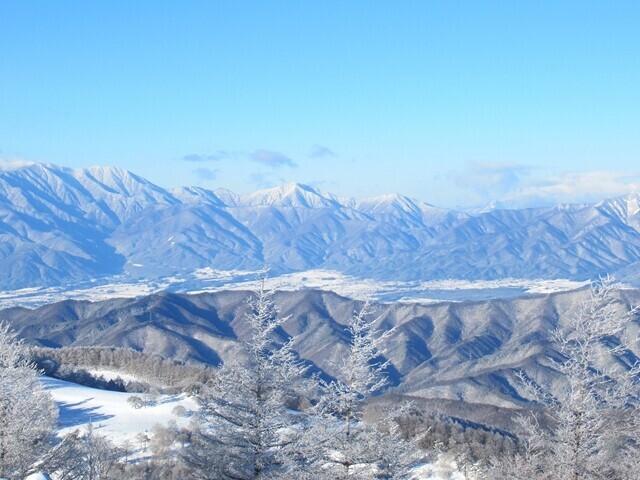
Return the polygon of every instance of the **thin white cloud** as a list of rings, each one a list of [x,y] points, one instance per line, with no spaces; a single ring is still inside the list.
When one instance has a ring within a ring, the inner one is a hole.
[[[0,170],[5,171],[10,171],[37,164],[38,162],[28,160],[19,158],[8,158],[0,157]]]
[[[518,191],[526,180],[531,174],[533,168],[529,166],[510,162],[490,162],[486,163],[470,162],[467,169],[463,172],[455,172],[450,178],[457,187],[464,191],[465,200],[468,205],[482,206],[496,199],[502,199],[513,194],[514,191]]]
[[[526,176],[530,175],[532,167],[525,165],[508,162],[484,163],[474,163],[470,163],[472,178],[475,183],[487,188],[497,188],[508,190],[518,187]]]
[[[640,192],[640,175],[623,172],[607,171],[570,172],[545,176],[540,174],[540,170],[528,166],[511,163],[472,163],[464,174],[456,173],[451,178],[458,188],[464,192],[465,204],[469,206],[481,207],[495,201],[508,208],[521,208],[556,205],[562,203],[594,203],[600,200],[623,195],[632,192]]]
[[[335,157],[336,155],[330,148],[320,145],[313,145],[309,154],[309,158],[315,159],[319,159],[331,157]]]
[[[180,159],[183,161],[196,163],[205,162],[214,162],[237,158],[239,153],[223,150],[219,150],[211,154],[203,154],[193,153],[185,155]]]
[[[212,153],[191,153],[180,157],[181,161],[193,163],[221,162],[230,161],[249,160],[260,164],[274,170],[284,167],[296,168],[298,166],[291,158],[284,154],[279,152],[265,149],[258,149],[252,152],[248,152],[228,150],[218,150]]]
[[[588,172],[570,172],[562,175],[558,175],[545,178],[533,179],[519,190],[506,197],[506,201],[517,206],[540,205],[549,205],[561,203],[593,203],[603,199],[620,196],[634,192],[640,192],[640,175],[613,171],[590,171]]]
[[[280,168],[284,166],[295,168],[297,165],[291,158],[279,152],[261,149],[262,150],[257,150],[250,154],[249,158],[253,161],[271,168]]]

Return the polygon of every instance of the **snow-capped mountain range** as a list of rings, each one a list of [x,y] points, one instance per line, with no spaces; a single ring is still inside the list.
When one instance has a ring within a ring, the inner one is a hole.
[[[589,279],[608,272],[622,279],[637,280],[640,257],[640,194],[632,194],[591,205],[561,205],[554,207],[519,210],[493,209],[474,214],[441,208],[396,194],[364,199],[343,198],[306,185],[292,184],[242,195],[222,189],[212,191],[197,187],[167,190],[125,170],[112,167],[73,169],[41,164],[34,164],[0,173],[0,290],[64,284],[117,275],[124,279],[157,278],[203,268],[256,270],[268,265],[277,273],[323,268],[361,277],[389,280],[544,278]]]

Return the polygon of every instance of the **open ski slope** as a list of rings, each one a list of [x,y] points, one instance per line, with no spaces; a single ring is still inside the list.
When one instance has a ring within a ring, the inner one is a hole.
[[[135,437],[142,432],[151,433],[156,424],[165,425],[173,419],[180,426],[187,427],[190,421],[188,416],[178,416],[173,413],[174,407],[181,405],[189,412],[195,411],[197,406],[194,400],[184,395],[158,395],[154,405],[135,409],[126,400],[134,394],[95,389],[48,377],[42,377],[42,381],[47,391],[51,394],[59,409],[59,435],[62,436],[77,429],[83,431],[90,423],[96,432],[106,437],[117,446],[127,441],[136,446]],[[146,394],[135,394],[145,399],[150,399]]]

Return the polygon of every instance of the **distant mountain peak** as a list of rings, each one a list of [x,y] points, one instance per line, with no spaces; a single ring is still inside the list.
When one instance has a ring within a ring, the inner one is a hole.
[[[431,205],[416,199],[408,197],[398,193],[390,193],[371,197],[364,198],[356,201],[356,205],[360,208],[384,208],[393,207],[405,210],[421,211],[427,209],[436,208]]]
[[[486,213],[491,212],[496,210],[500,210],[509,209],[508,205],[504,202],[497,200],[493,199],[495,200],[492,200],[486,205],[477,211],[478,214]]]
[[[394,223],[417,226],[432,226],[441,222],[447,215],[452,214],[456,216],[461,214],[448,209],[439,208],[417,199],[412,198],[396,193],[387,194],[356,200],[354,205],[357,210],[370,215],[381,215],[391,219],[395,219]]]
[[[640,216],[640,193],[633,192],[618,197],[601,201],[596,204],[595,207],[628,222],[633,219],[637,220],[633,223],[640,225],[640,219],[635,218]]]
[[[329,193],[308,185],[297,183],[290,183],[271,188],[260,190],[240,197],[240,203],[244,206],[267,206],[290,207],[317,208],[322,207],[342,207],[342,205],[337,197]]]
[[[149,181],[123,168],[114,166],[93,166],[83,169],[74,169],[72,171],[76,177],[90,177],[106,185],[117,186],[121,188],[125,188],[129,185],[135,183],[147,185],[153,185]]]

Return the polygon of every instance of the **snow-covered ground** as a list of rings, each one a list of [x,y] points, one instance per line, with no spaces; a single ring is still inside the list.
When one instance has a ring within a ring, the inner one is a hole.
[[[82,430],[91,423],[96,432],[106,437],[117,446],[127,441],[136,444],[135,436],[142,432],[151,432],[156,424],[166,425],[173,419],[179,426],[187,427],[190,421],[186,416],[178,416],[173,413],[175,407],[179,405],[192,412],[196,410],[197,406],[194,400],[184,395],[158,395],[153,405],[136,409],[128,403],[127,399],[134,394],[108,391],[88,387],[48,377],[41,377],[42,383],[52,396],[59,409],[60,437],[77,429]],[[149,398],[144,394],[135,394],[143,398]]]
[[[506,279],[487,281],[450,280],[428,281],[381,281],[355,277],[328,270],[311,270],[271,277],[267,281],[270,287],[286,290],[317,289],[332,291],[349,298],[368,299],[385,302],[424,302],[476,300],[495,298],[510,298],[523,295],[558,292],[579,288],[587,283],[561,279],[550,280]],[[97,301],[115,298],[134,298],[162,291],[181,293],[196,293],[235,289],[254,289],[257,285],[258,272],[233,270],[227,271],[204,268],[193,272],[152,281],[142,280],[133,282],[122,277],[118,277],[67,287],[33,288],[9,291],[0,291],[0,309],[19,306],[31,308],[67,299]]]
[[[416,468],[415,473],[415,480],[431,479],[432,480],[470,480],[476,478],[469,475],[465,476],[464,474],[456,469],[454,462],[442,457],[438,461]]]
[[[48,474],[47,474],[43,472],[39,472],[28,476],[23,480],[51,480],[51,479]]]
[[[136,448],[139,442],[136,438],[140,433],[151,434],[155,424],[166,425],[173,419],[179,426],[188,427],[190,420],[186,415],[177,416],[173,412],[176,406],[182,406],[189,412],[194,412],[197,408],[196,401],[184,395],[157,395],[154,405],[135,409],[127,400],[132,395],[138,395],[144,399],[147,395],[105,391],[43,376],[41,380],[46,389],[51,394],[59,409],[59,420],[60,424],[58,434],[62,436],[77,429],[83,431],[90,423],[96,432],[108,438],[114,444],[120,446],[127,442]],[[452,462],[442,458],[440,461],[417,468],[415,479],[448,480],[464,480],[464,476],[454,468]],[[139,450],[138,455],[143,454]],[[107,372],[113,374],[118,372]]]
[[[133,375],[125,373],[118,372],[113,370],[101,369],[97,369],[87,369],[87,372],[96,377],[101,377],[108,381],[109,380],[115,380],[119,378],[125,382],[131,382],[140,381],[141,379]]]

